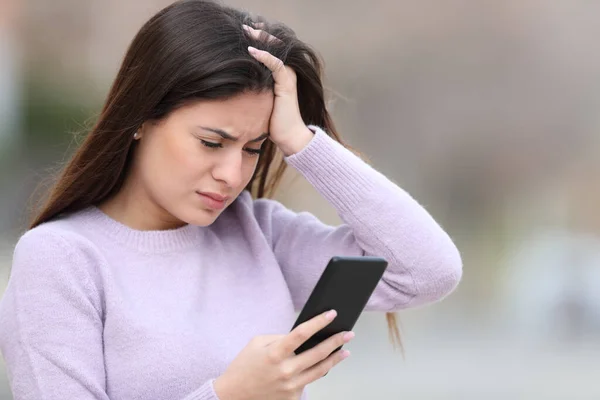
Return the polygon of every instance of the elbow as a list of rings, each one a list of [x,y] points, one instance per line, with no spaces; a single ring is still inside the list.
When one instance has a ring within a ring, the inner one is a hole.
[[[440,271],[438,281],[438,300],[440,300],[453,292],[458,286],[462,278],[463,268],[462,260],[458,251],[455,247],[455,253],[451,258],[444,260],[442,264],[440,264],[439,269]]]
[[[436,302],[442,300],[454,291],[458,286],[462,278],[463,272],[463,263],[459,250],[449,238],[439,245],[432,248],[425,254],[421,258],[419,265],[415,266],[413,277],[415,291],[414,295],[413,302],[422,304]]]
[[[440,269],[444,277],[442,288],[445,292],[445,294],[449,294],[456,289],[462,278],[463,270],[463,264],[461,254],[457,247],[451,239],[447,237],[446,245],[442,246],[444,257],[441,257],[440,264]]]

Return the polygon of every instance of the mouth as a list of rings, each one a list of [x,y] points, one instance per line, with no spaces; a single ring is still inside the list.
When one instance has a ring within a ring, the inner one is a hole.
[[[220,210],[224,209],[229,199],[229,197],[221,195],[217,193],[207,192],[200,192],[196,191],[200,198],[207,207],[216,210]]]

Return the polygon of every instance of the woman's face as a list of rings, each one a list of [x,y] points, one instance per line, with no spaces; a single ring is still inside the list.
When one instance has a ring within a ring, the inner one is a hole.
[[[161,121],[153,123],[146,123],[142,126],[131,173],[126,185],[133,186],[132,197],[147,209],[147,215],[154,214],[164,222],[175,226],[187,223],[203,226],[210,225],[230,203],[234,201],[249,182],[256,168],[260,149],[267,137],[274,100],[272,92],[245,93],[226,100],[209,100],[192,103],[174,111]]]

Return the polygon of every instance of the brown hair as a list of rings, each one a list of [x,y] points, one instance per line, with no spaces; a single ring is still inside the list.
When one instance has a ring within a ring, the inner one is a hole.
[[[61,214],[72,212],[97,204],[117,193],[123,184],[135,145],[132,136],[144,121],[161,119],[178,107],[195,100],[227,98],[243,92],[272,90],[274,82],[270,71],[248,54],[247,49],[249,45],[268,51],[294,69],[297,75],[297,87],[301,114],[305,123],[321,126],[335,140],[342,142],[326,108],[322,80],[322,64],[315,52],[297,38],[292,30],[282,24],[270,24],[247,13],[206,0],[177,1],[165,8],[145,23],[131,43],[97,121],[81,145],[62,171],[41,208],[30,224],[33,228]],[[272,142],[266,141],[254,175],[246,188],[256,197],[271,196],[286,169],[286,164],[280,160],[275,169],[277,150]],[[262,29],[277,37],[281,41],[261,41],[251,38],[242,28],[242,24],[253,25],[263,21]],[[388,313],[387,320],[392,343],[400,345],[400,335],[394,314]]]

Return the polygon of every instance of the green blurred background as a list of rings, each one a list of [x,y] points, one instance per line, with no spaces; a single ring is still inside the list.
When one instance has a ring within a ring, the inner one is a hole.
[[[375,0],[368,2],[333,0],[235,0],[228,3],[289,24],[325,58],[331,110],[345,138],[376,167],[414,195],[447,229],[463,253],[464,277],[459,289],[442,303],[400,313],[406,354],[405,360],[388,345],[384,315],[367,313],[360,318],[352,348],[353,356],[309,389],[313,399],[568,399],[600,399],[600,309],[600,141],[600,46],[600,2],[577,0]],[[148,18],[171,1],[165,0],[0,0],[0,296],[8,280],[13,246],[27,224],[29,201],[35,188],[61,165],[94,120],[131,38]],[[340,222],[334,210],[304,181],[290,171],[276,198],[295,210],[308,210],[330,223]],[[4,367],[0,360],[0,399],[11,399]]]

